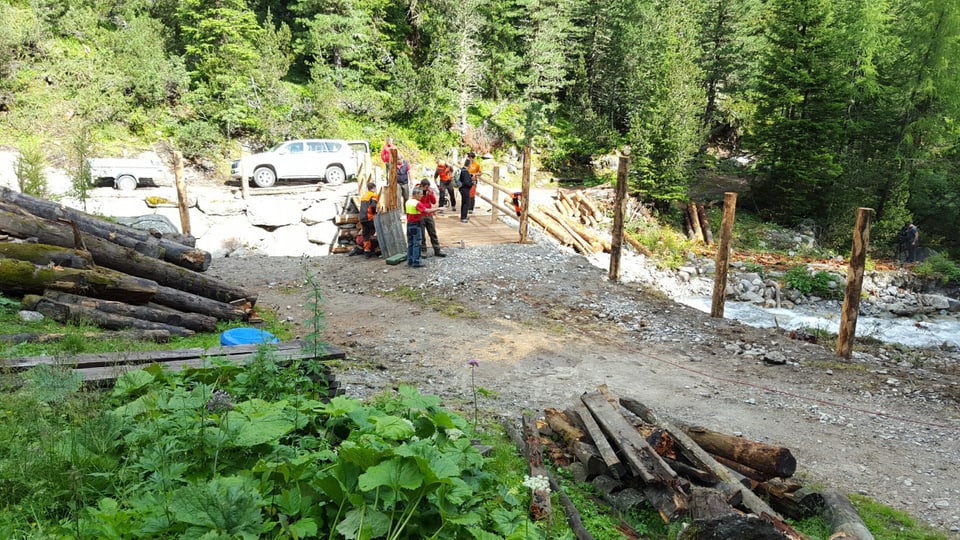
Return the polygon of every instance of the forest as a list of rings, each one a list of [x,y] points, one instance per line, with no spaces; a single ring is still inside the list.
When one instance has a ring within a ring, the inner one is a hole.
[[[824,242],[847,243],[857,206],[875,209],[871,238],[889,243],[906,220],[919,224],[925,245],[957,255],[960,217],[960,3],[951,0],[330,0],[0,0],[0,144],[67,165],[98,150],[169,139],[189,158],[214,170],[236,153],[240,140],[258,149],[292,137],[363,137],[376,148],[388,134],[406,148],[438,155],[451,146],[495,153],[531,144],[545,168],[560,176],[590,175],[590,159],[630,148],[630,192],[664,213],[689,197],[689,187],[733,174],[750,182],[740,204],[763,218],[786,225],[813,224]],[[52,143],[64,153],[59,156],[43,150]]]

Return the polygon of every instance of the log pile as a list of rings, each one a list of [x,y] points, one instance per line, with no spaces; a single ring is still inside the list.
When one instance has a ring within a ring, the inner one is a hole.
[[[359,227],[360,215],[359,211],[360,205],[360,196],[356,195],[346,195],[339,214],[335,217],[334,221],[338,228],[337,240],[331,244],[330,253],[347,253],[351,251],[356,244],[356,238],[360,232],[360,225]]]
[[[542,456],[549,456],[555,465],[569,467],[576,481],[592,483],[610,504],[624,512],[646,500],[667,523],[682,519],[693,520],[678,538],[686,540],[717,538],[806,539],[783,519],[801,519],[822,513],[828,518],[839,538],[873,539],[846,497],[835,491],[818,492],[805,488],[792,478],[798,464],[789,449],[662,418],[636,399],[615,397],[604,385],[596,391],[583,394],[575,404],[566,410],[546,409],[535,430],[525,429],[522,448],[531,449],[530,433],[539,433],[541,446],[531,458],[531,472],[543,470]],[[543,519],[543,508],[533,518]]]
[[[203,274],[211,262],[211,254],[195,247],[193,237],[140,230],[113,223],[92,215],[0,187],[0,292],[10,297],[22,297],[24,306],[61,322],[82,320],[110,330],[121,330],[153,340],[163,340],[173,336],[189,336],[199,331],[213,331],[218,320],[251,320],[256,293]]]
[[[603,214],[599,211],[598,206],[586,195],[579,191],[568,192],[559,188],[553,205],[540,205],[535,209],[530,211],[530,218],[563,245],[571,247],[581,254],[587,255],[602,251],[610,252],[610,241],[592,230],[603,218]],[[508,206],[513,205],[509,197],[504,200]]]

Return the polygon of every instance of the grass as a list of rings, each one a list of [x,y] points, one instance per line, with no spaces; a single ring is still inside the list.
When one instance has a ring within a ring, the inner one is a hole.
[[[422,305],[451,318],[457,318],[478,319],[482,316],[479,311],[469,308],[463,304],[454,300],[430,294],[423,290],[416,289],[406,286],[401,286],[396,288],[383,291],[385,296],[418,305]]]

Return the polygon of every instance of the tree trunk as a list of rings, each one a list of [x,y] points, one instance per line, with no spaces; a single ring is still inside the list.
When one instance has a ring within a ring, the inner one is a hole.
[[[88,252],[60,247],[47,244],[4,242],[0,245],[0,257],[27,261],[39,266],[56,266],[77,269],[91,269],[94,265]]]
[[[250,313],[250,304],[236,305],[200,296],[171,287],[161,286],[157,287],[156,293],[151,300],[155,303],[184,312],[203,314],[225,321],[240,320],[246,320]]]
[[[152,281],[131,276],[103,268],[86,270],[68,268],[40,267],[26,261],[4,258],[0,258],[0,291],[17,296],[28,294],[40,294],[47,289],[51,289],[100,298],[138,303],[147,303],[157,291],[157,284]]]
[[[554,432],[558,434],[563,442],[569,446],[576,442],[581,441],[586,435],[582,430],[576,427],[563,411],[551,408],[547,408],[544,412],[544,416],[547,423]]]
[[[212,258],[208,252],[193,247],[194,238],[180,235],[170,235],[166,237],[156,238],[146,231],[112,223],[81,211],[68,208],[58,204],[0,187],[0,199],[41,218],[53,221],[64,219],[74,222],[81,231],[128,247],[141,246],[146,255],[161,258],[166,261],[196,271],[205,271],[210,265]]]
[[[703,232],[701,228],[698,210],[696,203],[691,202],[687,204],[687,211],[689,219],[688,222],[692,228],[694,240],[696,242],[703,242],[704,240]]]
[[[705,242],[708,245],[714,245],[714,238],[706,211],[706,208],[701,204],[697,204],[698,215]]]
[[[574,409],[580,418],[581,422],[585,427],[587,432],[597,449],[607,468],[613,477],[618,479],[623,478],[626,474],[626,468],[619,458],[607,439],[600,427],[585,405],[579,404]]]
[[[854,507],[846,495],[834,489],[822,490],[822,494],[827,516],[833,530],[829,540],[874,540],[874,537],[867,528]]]
[[[43,293],[45,297],[57,302],[77,305],[116,315],[126,316],[188,329],[198,332],[212,332],[216,330],[217,319],[210,316],[194,313],[183,313],[175,310],[161,309],[145,306],[136,306],[121,302],[94,299],[63,292],[48,290]]]
[[[192,337],[196,332],[185,328],[162,323],[147,321],[131,317],[103,312],[97,309],[79,305],[59,302],[46,298],[40,298],[35,305],[35,310],[61,323],[86,321],[90,322],[102,328],[114,330],[133,328],[168,331],[171,335],[183,337]]]
[[[790,477],[796,470],[796,459],[788,448],[753,441],[732,435],[713,431],[703,427],[686,425],[679,422],[677,425],[700,446],[708,452],[744,465],[756,471],[770,475],[765,478],[757,478],[743,471],[740,472],[759,481],[765,481],[772,477]]]
[[[170,338],[170,333],[163,330],[152,330],[130,329],[130,330],[95,332],[85,332],[80,335],[87,341],[125,340],[138,341],[149,341],[157,343],[167,343]],[[61,333],[21,333],[17,334],[0,334],[0,343],[16,344],[23,343],[51,343],[61,341],[71,334]]]
[[[97,264],[134,276],[153,280],[162,285],[170,286],[205,297],[228,302],[238,299],[246,299],[252,303],[256,301],[255,294],[222,281],[201,274],[168,262],[151,258],[97,236],[84,235],[84,241],[88,250]],[[0,211],[0,229],[26,237],[37,237],[40,242],[72,248],[75,242],[71,228],[64,224],[29,215],[17,214],[7,211]]]

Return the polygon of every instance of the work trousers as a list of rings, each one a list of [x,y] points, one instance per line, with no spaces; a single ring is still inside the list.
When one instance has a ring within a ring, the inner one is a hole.
[[[434,216],[431,215],[422,217],[420,221],[421,227],[421,246],[423,250],[426,250],[426,246],[427,237],[428,235],[435,254],[440,252],[440,244],[437,233]]]
[[[445,182],[439,182],[440,189],[439,200],[439,206],[442,207],[446,206],[447,200],[447,194],[449,194],[450,205],[452,209],[456,209],[456,199],[454,186],[452,181]]]
[[[422,230],[419,222],[412,223],[407,222],[407,266],[421,266],[421,250]]]
[[[471,208],[470,207],[470,203],[471,199],[470,194],[470,187],[462,186],[459,189],[461,203],[460,214],[461,220],[468,219],[468,212]]]

